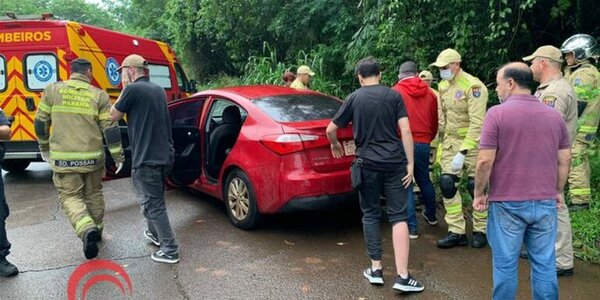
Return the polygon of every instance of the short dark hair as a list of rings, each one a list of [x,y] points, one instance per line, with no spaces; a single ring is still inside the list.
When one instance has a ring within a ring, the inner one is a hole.
[[[380,64],[374,57],[370,56],[369,57],[361,59],[356,65],[355,69],[355,73],[356,75],[360,75],[364,78],[372,77],[374,76],[378,76],[380,73]]]
[[[531,90],[535,83],[533,78],[533,74],[530,68],[521,66],[521,65],[510,64],[503,67],[504,69],[503,77],[505,80],[512,79],[515,81],[518,86],[522,88],[526,88]]]
[[[71,63],[71,73],[77,73],[84,74],[89,70],[91,69],[91,63],[88,59],[79,58],[74,60]]]

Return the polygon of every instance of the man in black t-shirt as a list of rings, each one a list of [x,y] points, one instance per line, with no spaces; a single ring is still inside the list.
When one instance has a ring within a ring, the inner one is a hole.
[[[111,108],[110,113],[112,119],[116,121],[121,119],[127,114],[129,140],[132,150],[132,180],[137,197],[147,221],[148,228],[143,235],[161,249],[151,255],[153,261],[168,263],[175,263],[179,262],[178,247],[170,223],[164,198],[164,181],[171,169],[174,158],[174,152],[170,119],[167,108],[165,90],[159,86],[149,81],[147,61],[139,55],[133,54],[125,58],[120,68],[124,89],[116,103]]]
[[[381,76],[379,63],[372,56],[358,61],[355,71],[362,87],[348,97],[326,130],[331,145],[332,153],[335,158],[340,158],[344,153],[336,135],[337,128],[347,126],[351,121],[357,150],[362,160],[361,169],[362,184],[359,189],[359,199],[363,216],[362,220],[368,255],[371,260],[371,267],[364,270],[363,274],[371,284],[383,285],[383,275],[381,262],[382,252],[380,233],[380,225],[382,213],[379,196],[382,188],[387,200],[388,217],[393,226],[393,239],[394,253],[398,277],[392,287],[396,290],[407,292],[419,292],[424,290],[423,286],[410,276],[408,269],[409,243],[407,204],[408,188],[413,181],[413,140],[405,107],[400,95],[389,88],[379,84]],[[372,122],[376,122],[370,140],[366,141]],[[400,128],[401,137],[397,134]]]

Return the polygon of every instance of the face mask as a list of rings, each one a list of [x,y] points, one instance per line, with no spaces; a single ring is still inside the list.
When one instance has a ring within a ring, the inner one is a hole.
[[[440,77],[445,80],[452,80],[454,77],[454,75],[450,69],[446,69],[444,70],[440,70]]]

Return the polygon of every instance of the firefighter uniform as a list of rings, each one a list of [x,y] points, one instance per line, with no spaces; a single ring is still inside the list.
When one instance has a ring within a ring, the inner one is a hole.
[[[53,180],[58,192],[61,206],[78,236],[82,238],[84,233],[91,228],[95,228],[101,232],[103,228],[103,219],[105,206],[103,197],[101,180],[104,173],[104,159],[103,134],[112,157],[116,163],[120,163],[124,160],[119,128],[117,124],[110,119],[109,112],[110,106],[108,93],[90,85],[90,80],[85,74],[73,73],[69,80],[52,84],[46,87],[43,93],[35,119],[35,128],[41,153],[49,153],[48,161],[54,173]]]
[[[571,144],[573,144],[575,136],[577,124],[577,98],[573,89],[567,80],[561,73],[545,82],[540,84],[534,95],[542,102],[558,110],[566,124]],[[556,267],[563,270],[572,269],[573,265],[572,230],[568,208],[564,205],[557,210],[558,223],[555,246],[556,258]],[[531,61],[537,57],[553,60],[562,64],[562,55],[559,49],[551,46],[542,46],[531,55],[523,58],[524,61]]]
[[[569,82],[576,92],[578,99],[585,107],[581,111],[577,124],[577,130],[572,148],[572,155],[571,168],[568,179],[569,185],[569,192],[571,203],[578,205],[585,204],[589,205],[591,198],[590,176],[591,174],[589,162],[589,158],[587,150],[594,141],[600,118],[600,97],[589,97],[591,90],[600,88],[600,76],[596,67],[587,60],[569,69],[571,71],[568,77]]]
[[[460,178],[463,174],[464,169],[457,172],[452,171],[451,164],[454,157],[461,151],[467,151],[464,165],[467,171],[469,192],[473,194],[475,170],[478,151],[478,145],[488,100],[488,91],[485,85],[477,78],[467,73],[463,70],[459,70],[450,81],[446,80],[441,81],[438,85],[442,109],[440,121],[440,132],[443,132],[441,162],[442,173],[440,180],[446,213],[445,219],[448,225],[448,231],[453,234],[465,235],[466,227],[462,206],[462,199],[457,187]],[[448,49],[441,52],[434,66],[442,67],[452,62],[460,62],[460,55],[452,49]],[[486,231],[487,212],[479,212],[473,211],[473,232],[484,235]],[[451,55],[458,56],[454,61],[444,60],[444,55]]]
[[[452,81],[442,81],[439,86],[443,114],[445,123],[441,159],[442,174],[451,174],[461,177],[462,172],[452,172],[450,165],[455,155],[462,150],[467,150],[467,156],[465,161],[467,176],[473,178],[475,174],[475,170],[478,152],[477,150],[488,99],[488,90],[480,80],[461,70]],[[465,222],[462,209],[462,198],[458,190],[453,197],[449,198],[444,197],[444,203],[446,210],[445,219],[448,225],[448,231],[460,234],[465,234]],[[487,212],[481,212],[473,211],[473,231],[486,233]]]

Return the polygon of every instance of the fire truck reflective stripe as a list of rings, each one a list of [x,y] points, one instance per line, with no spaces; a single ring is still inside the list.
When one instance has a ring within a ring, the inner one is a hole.
[[[56,160],[78,160],[97,159],[101,157],[103,153],[102,151],[82,152],[67,152],[55,151],[51,150],[50,155],[51,159]]]
[[[97,112],[93,110],[85,108],[69,107],[57,105],[56,105],[52,107],[52,113],[58,112],[59,113],[83,114],[86,115],[97,116]]]
[[[51,108],[48,104],[44,102],[40,102],[38,106],[38,109],[46,113],[50,113],[51,109]]]

